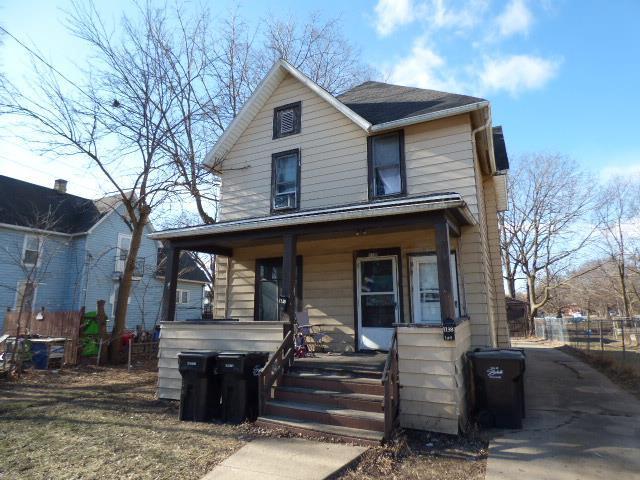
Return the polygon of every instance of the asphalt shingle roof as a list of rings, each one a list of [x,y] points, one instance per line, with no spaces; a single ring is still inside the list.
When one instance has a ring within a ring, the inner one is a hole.
[[[412,117],[485,101],[481,98],[432,90],[401,86],[372,81],[367,81],[335,97],[341,102],[372,124],[378,124]]]
[[[86,232],[106,213],[99,210],[94,201],[66,193],[61,193],[51,188],[44,187],[9,177],[0,175],[0,223],[71,234]]]

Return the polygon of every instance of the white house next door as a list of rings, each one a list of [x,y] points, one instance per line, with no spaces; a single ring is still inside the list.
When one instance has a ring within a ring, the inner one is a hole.
[[[399,322],[399,305],[397,256],[390,256],[358,257],[356,265],[357,274],[358,330],[358,343],[359,349],[368,350],[387,350],[393,334],[393,324]]]

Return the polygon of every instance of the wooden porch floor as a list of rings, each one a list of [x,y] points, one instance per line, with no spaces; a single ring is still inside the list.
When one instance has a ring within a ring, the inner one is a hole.
[[[371,353],[316,353],[313,357],[299,358],[295,358],[294,365],[298,367],[315,368],[325,368],[347,370],[354,370],[376,372],[383,372],[387,354],[379,352],[373,352]]]

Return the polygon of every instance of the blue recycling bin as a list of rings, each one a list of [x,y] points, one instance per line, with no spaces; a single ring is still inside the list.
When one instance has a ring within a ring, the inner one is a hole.
[[[44,370],[48,369],[48,360],[49,352],[48,345],[44,343],[37,343],[33,342],[31,345],[32,359],[32,363],[35,369]]]

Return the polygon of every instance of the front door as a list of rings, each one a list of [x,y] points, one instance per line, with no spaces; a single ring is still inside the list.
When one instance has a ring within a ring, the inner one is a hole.
[[[411,272],[412,306],[413,318],[414,323],[441,325],[441,317],[439,287],[436,255],[411,256],[410,268]],[[455,253],[452,253],[450,262],[451,266],[451,273],[455,312],[460,317],[460,309],[458,291],[458,284]]]
[[[399,322],[399,305],[397,255],[387,256],[365,257],[357,259],[356,267],[357,273],[358,337],[358,343],[359,349],[370,350],[387,350],[393,334],[393,324]]]

